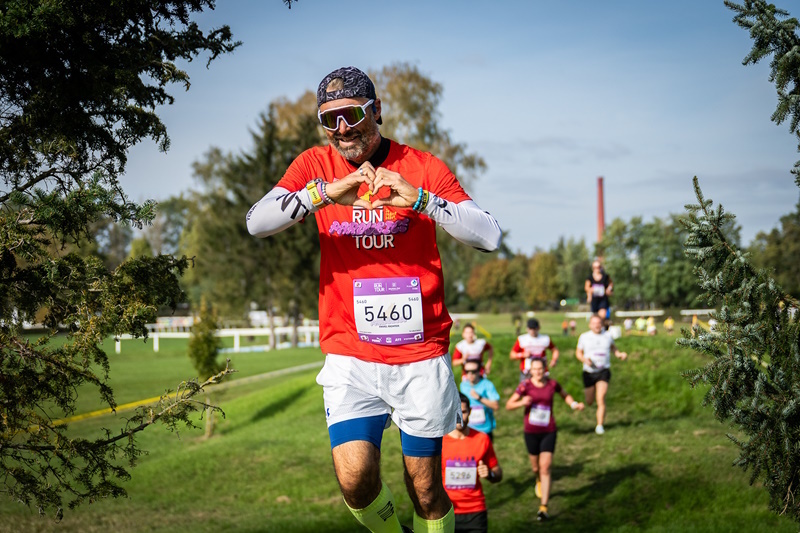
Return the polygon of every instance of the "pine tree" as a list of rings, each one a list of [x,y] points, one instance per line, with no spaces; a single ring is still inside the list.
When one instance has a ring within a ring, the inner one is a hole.
[[[713,210],[713,202],[704,198],[696,177],[693,182],[699,204],[687,206],[689,214],[685,222],[689,234],[686,244],[686,254],[694,260],[700,287],[705,292],[700,298],[709,306],[718,309],[712,316],[718,321],[712,332],[699,329],[684,332],[678,344],[709,355],[713,359],[703,368],[684,373],[693,387],[703,384],[708,387],[703,404],[712,406],[715,415],[721,422],[731,422],[744,436],[727,435],[741,450],[735,464],[750,472],[750,483],[761,480],[770,496],[770,506],[776,513],[788,515],[800,522],[800,480],[800,328],[796,315],[798,302],[786,294],[766,270],[753,267],[747,255],[728,239],[722,228],[734,217],[719,206]]]
[[[214,308],[203,298],[199,307],[199,314],[193,326],[187,349],[189,357],[198,373],[200,379],[212,376],[223,370],[224,366],[217,361],[222,344],[216,333],[219,328],[217,314]]]
[[[187,349],[188,355],[198,373],[200,380],[224,373],[225,367],[217,360],[222,344],[216,333],[219,328],[218,318],[216,310],[203,298],[199,307],[198,317],[193,326]],[[212,404],[212,397],[207,394],[205,408],[205,437],[209,438],[213,435],[215,424],[214,414],[217,409]]]
[[[117,406],[108,383],[109,361],[100,344],[109,337],[127,333],[143,338],[160,305],[174,307],[184,296],[177,282],[190,260],[164,255],[126,259],[117,245],[112,266],[92,254],[76,253],[77,246],[91,237],[98,222],[142,227],[153,220],[154,202],[130,202],[119,183],[130,147],[149,138],[166,151],[170,139],[155,109],[174,101],[167,88],[175,82],[189,88],[189,77],[176,65],[208,52],[208,63],[238,47],[227,26],[205,32],[191,19],[195,13],[214,8],[214,0],[97,2],[3,1],[0,17],[0,178],[0,360],[0,492],[15,501],[60,517],[65,501],[71,507],[103,497],[125,495],[121,484],[142,453],[135,440],[138,432],[159,421],[174,431],[181,423],[191,424],[190,413],[203,404],[193,397],[228,370],[203,382],[189,381],[180,385],[176,396],[165,396],[155,405],[139,409],[121,429],[88,439],[72,437],[60,420],[75,413],[77,391],[95,390],[109,407]],[[22,324],[42,320],[46,332],[29,336]],[[64,327],[67,331],[65,343],[49,342]]]

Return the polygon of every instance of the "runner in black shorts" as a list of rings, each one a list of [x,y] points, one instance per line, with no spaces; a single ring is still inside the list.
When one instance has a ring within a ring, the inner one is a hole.
[[[610,383],[611,374],[610,369],[606,368],[596,372],[591,372],[583,371],[583,378],[584,388],[587,389],[595,386],[597,382],[605,382],[606,384]]]
[[[604,434],[604,423],[606,410],[605,397],[608,390],[611,375],[610,370],[610,355],[613,350],[616,357],[624,361],[627,357],[627,353],[620,351],[616,346],[610,333],[602,331],[603,320],[596,315],[591,317],[589,324],[590,331],[582,333],[579,338],[576,350],[576,358],[583,363],[583,375],[585,398],[586,405],[591,405],[597,400],[596,426],[595,431],[598,435]]]
[[[604,270],[599,260],[595,260],[592,264],[592,272],[586,279],[584,289],[587,295],[587,301],[590,305],[592,313],[596,314],[602,318],[605,324],[610,317],[610,302],[609,298],[613,291],[613,282],[610,277]]]
[[[543,359],[534,359],[530,366],[531,378],[520,384],[506,404],[506,409],[511,410],[524,407],[525,411],[524,426],[524,434],[532,471],[537,475],[536,494],[542,501],[536,518],[541,521],[549,518],[547,505],[549,501],[551,478],[550,470],[556,442],[557,433],[555,419],[552,412],[554,394],[558,393],[572,409],[583,410],[584,404],[576,401],[555,381],[546,376]]]

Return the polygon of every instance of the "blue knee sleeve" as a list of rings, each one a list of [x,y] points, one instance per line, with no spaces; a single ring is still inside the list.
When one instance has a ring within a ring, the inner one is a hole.
[[[389,414],[351,419],[331,425],[328,429],[332,448],[350,441],[360,440],[370,442],[380,450],[383,434]]]
[[[412,436],[400,430],[401,440],[401,444],[403,455],[411,457],[432,457],[441,455],[442,449],[442,437],[428,438]]]

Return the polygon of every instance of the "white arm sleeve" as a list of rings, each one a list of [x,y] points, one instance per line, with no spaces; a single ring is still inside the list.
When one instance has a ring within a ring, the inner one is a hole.
[[[293,193],[281,187],[275,187],[269,192],[262,199],[251,207],[246,218],[247,227],[250,234],[262,238],[272,235],[284,230],[305,218],[309,214],[315,212],[307,189],[303,188]]]
[[[498,249],[502,236],[502,232],[496,219],[488,213],[481,210],[475,202],[471,200],[464,201],[459,203],[449,202],[429,192],[430,196],[429,201],[423,213],[427,215],[443,228],[446,232],[459,241],[482,251],[490,252]]]

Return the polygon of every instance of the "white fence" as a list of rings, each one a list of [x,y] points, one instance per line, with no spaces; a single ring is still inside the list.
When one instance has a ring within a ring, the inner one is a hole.
[[[703,316],[710,315],[711,313],[716,311],[716,309],[689,309],[685,310],[681,310],[679,315],[686,316],[696,315]]]
[[[636,317],[643,316],[647,317],[651,316],[656,317],[665,316],[665,310],[635,310],[633,311],[615,311],[613,314],[617,317],[623,318],[626,317]],[[707,316],[716,310],[714,309],[686,309],[679,312],[681,316],[693,316],[691,315]],[[565,314],[567,318],[585,318],[588,320],[594,313],[589,312],[567,312]]]
[[[584,318],[588,321],[590,317],[594,315],[595,314],[590,311],[585,311],[587,312],[566,312],[565,315],[568,318]]]
[[[241,337],[270,337],[272,331],[268,328],[228,328],[217,330],[216,337],[233,337],[233,350],[224,350],[236,352],[247,351],[247,347],[241,347]],[[299,346],[319,346],[319,329],[317,325],[297,326]],[[187,339],[191,336],[191,331],[166,331],[155,329],[148,334],[148,341],[152,339],[154,352],[159,352],[159,339],[172,339],[176,338]],[[291,346],[290,341],[294,329],[288,325],[274,328],[277,349],[287,348]],[[121,341],[133,339],[131,335],[122,335],[115,339],[116,343],[116,353],[121,353]],[[269,349],[268,345],[258,347],[263,350]]]
[[[618,317],[631,317],[648,316],[659,317],[665,314],[665,310],[641,310],[639,311],[617,311],[613,314]]]

